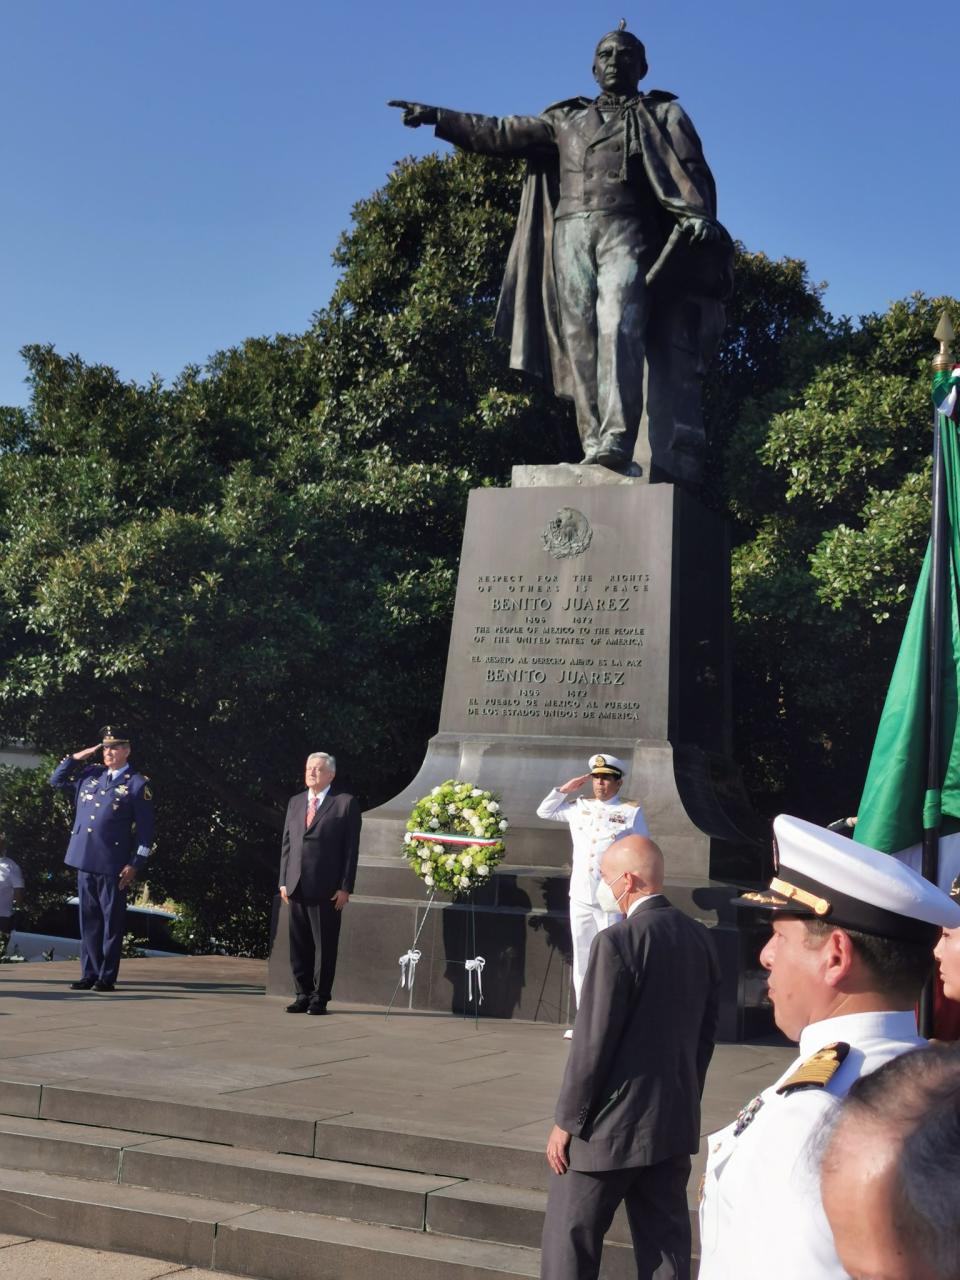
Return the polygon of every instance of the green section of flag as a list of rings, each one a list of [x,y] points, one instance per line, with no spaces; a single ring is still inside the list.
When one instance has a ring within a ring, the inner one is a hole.
[[[938,827],[941,816],[960,820],[960,726],[958,722],[958,675],[960,667],[960,455],[956,424],[940,415],[940,423],[946,482],[947,516],[943,679],[940,692],[942,754],[939,790],[927,790],[929,631],[928,595],[932,552],[927,548],[879,726],[858,813],[855,840],[890,854],[919,842],[924,828]],[[934,379],[935,404],[942,404],[942,387],[952,376],[949,372]]]

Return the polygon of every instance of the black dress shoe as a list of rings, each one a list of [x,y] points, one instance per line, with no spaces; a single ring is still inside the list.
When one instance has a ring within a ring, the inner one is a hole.
[[[99,992],[113,992],[115,989],[115,984],[98,980],[93,983],[92,990]]]
[[[308,1013],[315,1016],[326,1015],[328,1011],[326,1002],[315,1001],[311,1001],[308,1009]]]
[[[297,997],[293,1003],[287,1006],[285,1011],[289,1013],[307,1013],[309,1006],[309,1000],[305,997]]]
[[[70,989],[77,991],[86,991],[92,989],[95,984],[95,980],[91,979],[81,979],[70,984]]]

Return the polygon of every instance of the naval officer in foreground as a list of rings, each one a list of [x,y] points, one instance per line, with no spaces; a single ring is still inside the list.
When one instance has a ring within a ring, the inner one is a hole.
[[[81,978],[70,986],[75,990],[114,991],[120,962],[128,888],[148,858],[155,833],[152,794],[147,778],[129,768],[131,744],[127,730],[108,725],[102,729],[100,743],[66,756],[49,777],[52,788],[73,792],[76,806],[75,821],[64,862],[77,870],[81,937]],[[94,763],[91,758],[102,749],[103,763]]]
[[[623,761],[606,752],[590,756],[587,773],[571,779],[548,793],[536,811],[539,818],[569,823],[573,846],[569,895],[572,954],[573,983],[578,1009],[591,944],[598,933],[621,918],[621,913],[606,911],[598,900],[597,891],[601,880],[600,863],[604,853],[615,840],[628,835],[648,836],[649,832],[641,804],[620,796],[626,766]],[[592,797],[576,795],[588,781],[592,787]]]
[[[768,1280],[773,1270],[780,1280],[844,1280],[848,1276],[837,1253],[821,1199],[814,1140],[855,1081],[895,1057],[925,1043],[917,1034],[914,1006],[932,964],[932,950],[941,928],[960,925],[960,904],[891,857],[800,819],[782,816],[774,821],[776,873],[767,891],[745,895],[739,903],[771,913],[773,934],[761,953],[777,1025],[790,1039],[799,1040],[799,1057],[775,1083],[747,1103],[734,1122],[709,1138],[701,1204],[701,1280]]]

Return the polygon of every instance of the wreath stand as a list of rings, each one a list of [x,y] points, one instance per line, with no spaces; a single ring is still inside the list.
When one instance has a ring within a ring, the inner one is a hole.
[[[479,1028],[480,1006],[483,1002],[482,975],[486,962],[483,956],[477,955],[476,918],[474,896],[471,890],[469,901],[469,912],[467,920],[469,947],[473,957],[459,961],[447,961],[448,964],[463,965],[466,977],[466,995],[462,1016],[465,1021],[468,1016],[468,1005],[473,1005],[475,1028]],[[419,920],[411,946],[405,954],[399,957],[400,976],[384,1015],[385,1019],[389,1016],[401,991],[406,988],[408,992],[407,1008],[412,1010],[416,966],[422,957],[417,945],[437,896],[437,890],[433,888],[423,910],[423,916]]]

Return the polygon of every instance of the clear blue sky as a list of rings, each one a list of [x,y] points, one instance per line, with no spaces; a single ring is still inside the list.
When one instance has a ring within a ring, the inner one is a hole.
[[[336,277],[329,258],[354,203],[378,187],[397,158],[438,147],[431,130],[405,131],[385,100],[404,97],[496,114],[536,112],[551,101],[589,90],[594,43],[623,16],[648,45],[648,86],[675,91],[695,121],[718,182],[721,219],[748,248],[806,259],[813,280],[829,282],[828,307],[858,317],[912,291],[960,294],[956,230],[960,188],[956,159],[956,77],[944,56],[956,42],[930,28],[945,12],[892,0],[726,0],[668,0],[609,8],[582,0],[486,0],[482,3],[288,0],[3,0],[0,9],[3,66],[0,89],[0,404],[26,402],[20,346],[45,341],[142,382],[155,370],[165,378],[248,336],[303,330],[329,298]]]

